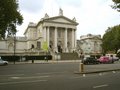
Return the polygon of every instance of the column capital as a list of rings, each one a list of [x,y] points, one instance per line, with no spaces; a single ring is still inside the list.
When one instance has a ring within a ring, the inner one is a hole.
[[[55,26],[53,27],[56,29],[59,27]]]
[[[45,26],[48,28],[50,28],[50,26]]]

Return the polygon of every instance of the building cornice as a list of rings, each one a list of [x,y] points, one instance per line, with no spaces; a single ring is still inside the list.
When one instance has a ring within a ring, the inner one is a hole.
[[[38,22],[37,27],[41,22],[43,24],[45,22],[57,23],[62,24],[74,25],[77,26],[79,24],[77,22],[68,18],[64,16],[56,16],[54,17],[47,18],[45,19],[43,18]],[[51,21],[59,18],[62,18],[72,23],[67,23],[63,22]]]

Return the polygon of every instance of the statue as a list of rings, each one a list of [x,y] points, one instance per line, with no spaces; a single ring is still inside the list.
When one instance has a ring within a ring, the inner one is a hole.
[[[60,7],[59,11],[59,15],[62,16],[63,16],[63,11]]]
[[[44,17],[45,19],[49,18],[48,14],[46,13]]]
[[[76,18],[74,16],[73,21],[76,21]]]

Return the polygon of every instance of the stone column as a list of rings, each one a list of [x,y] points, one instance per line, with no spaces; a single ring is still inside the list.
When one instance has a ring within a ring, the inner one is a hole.
[[[56,52],[58,52],[57,47],[57,37],[58,39],[57,32],[57,27],[55,27],[54,38],[54,47]]]
[[[74,48],[74,40],[75,38],[74,33],[74,29],[72,29],[72,33],[70,34],[72,34],[71,38],[72,42],[71,45],[72,43],[72,52]]]
[[[45,26],[43,31],[44,33],[43,32],[44,42],[46,42],[46,28]]]
[[[68,39],[67,41],[67,28],[65,28],[65,32],[64,39],[64,44],[65,52],[68,52],[67,43]]]
[[[74,46],[76,50],[76,28],[74,31]]]
[[[49,32],[49,27],[47,27],[47,36],[46,34],[47,38],[47,42],[49,48],[49,35],[50,37]]]

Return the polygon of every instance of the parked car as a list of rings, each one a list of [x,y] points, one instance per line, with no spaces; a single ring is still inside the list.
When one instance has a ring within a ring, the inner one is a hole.
[[[0,65],[8,65],[8,61],[5,61],[0,58]]]
[[[96,58],[92,57],[86,57],[85,59],[84,57],[83,63],[86,64],[99,64],[99,62]]]
[[[114,60],[110,57],[104,56],[102,56],[98,59],[100,63],[114,63]]]
[[[108,56],[109,58],[115,60],[113,61],[118,61],[119,60],[119,56],[118,58],[116,54],[107,54],[104,56]]]
[[[119,61],[119,57],[113,57],[114,62],[115,61]]]

